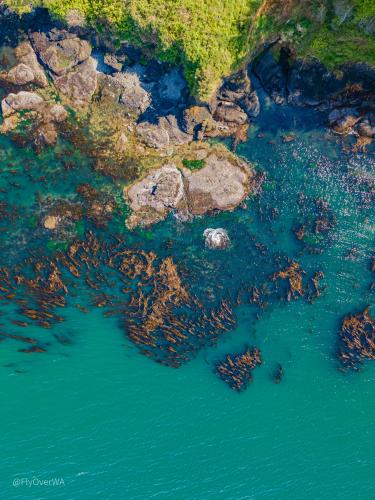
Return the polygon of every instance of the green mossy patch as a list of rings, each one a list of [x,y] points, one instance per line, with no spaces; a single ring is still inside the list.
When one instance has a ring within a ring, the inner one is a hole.
[[[192,160],[184,159],[183,158],[182,163],[184,167],[189,169],[190,170],[198,170],[204,167],[205,161],[203,160]]]

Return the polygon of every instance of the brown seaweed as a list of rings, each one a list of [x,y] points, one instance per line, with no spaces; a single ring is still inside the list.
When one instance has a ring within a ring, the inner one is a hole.
[[[368,306],[362,312],[345,316],[341,326],[339,337],[339,348],[338,357],[344,367],[347,368],[357,370],[364,360],[375,359],[375,321],[370,314]]]
[[[235,355],[227,354],[225,360],[221,361],[216,364],[216,371],[219,377],[225,382],[234,390],[239,392],[244,390],[252,380],[252,371],[258,366],[262,365],[262,359],[260,350],[256,347],[251,348],[247,348],[245,352],[240,354]]]

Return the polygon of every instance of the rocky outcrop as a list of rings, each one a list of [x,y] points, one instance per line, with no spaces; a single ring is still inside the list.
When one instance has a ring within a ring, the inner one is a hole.
[[[329,126],[334,133],[345,136],[351,134],[352,134],[358,137],[356,147],[361,148],[365,147],[370,144],[375,137],[375,116],[374,112],[365,112],[364,110],[353,108],[337,108],[330,112],[328,118]]]
[[[252,65],[252,70],[259,79],[263,87],[275,102],[279,104],[289,103],[295,105],[317,107],[322,110],[337,107],[361,106],[369,102],[374,102],[375,94],[375,69],[365,64],[359,63],[346,63],[335,71],[330,71],[316,58],[301,59],[296,57],[292,49],[284,44],[275,43],[256,58]]]
[[[29,35],[34,48],[40,59],[53,77],[66,75],[68,73],[81,63],[87,60],[91,54],[91,47],[88,42],[77,37],[76,35],[65,30],[59,30],[55,27],[47,33],[39,32],[35,32]]]
[[[341,91],[345,87],[345,83],[343,79],[329,71],[325,67],[321,62],[316,59],[311,59],[307,61],[298,59],[293,62],[288,70],[287,86],[288,102],[294,105],[311,106],[318,106],[324,104],[332,96]]]
[[[183,114],[182,125],[183,130],[187,133],[196,136],[203,136],[205,131],[208,129],[215,128],[215,125],[211,114],[208,107],[195,105],[190,107],[185,110]]]
[[[183,179],[181,171],[177,169],[175,165],[171,164],[167,164],[150,174],[139,182],[134,184],[127,190],[126,195],[133,214],[128,218],[127,223],[130,228],[140,224],[146,226],[163,219],[170,211],[181,207],[185,201],[185,197]]]
[[[124,194],[133,213],[127,220],[127,225],[132,228],[138,225],[148,225],[163,219],[172,211],[179,212],[185,217],[193,215],[201,215],[211,212],[227,210],[232,210],[242,202],[255,186],[254,174],[249,165],[226,155],[213,153],[206,160],[206,164],[202,169],[191,171],[186,168],[177,168],[175,164],[168,164],[154,171],[144,178],[125,190]]]
[[[249,193],[253,173],[248,164],[239,160],[235,163],[225,156],[219,156],[212,154],[207,158],[205,166],[201,169],[193,172],[189,171],[185,172],[185,182],[189,211],[194,215],[200,215],[217,210],[223,211],[232,209],[239,205]]]
[[[6,118],[17,112],[27,110],[34,110],[38,108],[44,102],[42,98],[37,93],[31,92],[21,91],[16,94],[12,93],[2,100],[1,106],[3,117]]]
[[[54,82],[57,89],[63,94],[71,100],[74,105],[79,106],[87,105],[91,99],[96,89],[97,83],[96,61],[92,58],[89,58],[74,70],[62,76],[55,78]]]
[[[28,41],[23,41],[18,45],[14,51],[15,64],[8,70],[0,73],[0,80],[12,85],[19,86],[30,84],[34,84],[45,88],[48,84],[47,78],[42,68],[38,62],[35,52]]]
[[[179,128],[176,117],[173,115],[167,115],[169,116],[159,118],[158,124],[152,124],[148,122],[142,122],[137,125],[137,133],[140,139],[149,147],[156,149],[164,149],[170,146],[177,146],[191,142],[193,140],[193,136],[184,132]]]
[[[225,80],[212,101],[209,106],[199,105],[194,105],[184,110],[182,118],[182,127],[185,132],[192,134],[199,139],[206,137],[234,137],[241,140],[247,137],[247,131],[250,121],[259,114],[260,110],[259,100],[256,91],[251,89],[251,83],[246,69],[243,69]]]
[[[250,79],[246,68],[235,73],[226,79],[225,79],[216,96],[216,107],[223,107],[229,109],[228,104],[233,106],[227,121],[238,123],[244,123],[247,121],[242,117],[233,117],[233,109],[237,109],[246,114],[248,118],[254,118],[259,115],[260,109],[259,99],[256,91],[252,89]]]
[[[45,145],[50,146],[56,143],[58,135],[58,125],[64,122],[68,116],[66,109],[61,104],[46,102],[41,96],[34,92],[21,91],[16,94],[11,93],[1,101],[1,107],[2,113],[4,120],[0,128],[0,133],[7,133],[17,131],[17,127],[22,121],[22,113],[25,112],[25,116],[28,120],[32,117],[32,124],[25,125],[25,128],[18,137],[22,136],[38,151]]]
[[[270,50],[266,50],[263,55],[256,60],[252,67],[252,69],[261,82],[263,87],[271,97],[276,104],[285,104],[287,99],[287,81],[285,69],[276,59],[274,53]]]
[[[57,89],[68,98],[77,106],[84,106],[89,102],[96,89],[97,83],[96,61],[91,57],[91,46],[87,41],[79,38],[73,33],[55,28],[47,33],[39,32],[35,32],[30,35],[30,39],[37,54],[52,78]]]
[[[366,115],[365,115],[356,128],[357,131],[360,136],[375,139],[375,115],[374,113],[370,114]]]
[[[361,117],[357,110],[349,108],[342,108],[340,109],[335,109],[330,113],[328,118],[331,129],[335,132],[341,135],[346,135],[349,133],[353,132],[353,127],[360,121]]]

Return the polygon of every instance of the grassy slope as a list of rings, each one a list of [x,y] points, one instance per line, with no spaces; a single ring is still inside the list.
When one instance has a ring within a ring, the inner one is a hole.
[[[203,98],[208,97],[218,85],[220,78],[237,68],[242,60],[262,42],[274,36],[279,36],[293,43],[302,56],[316,55],[331,68],[349,60],[367,62],[375,65],[375,37],[365,33],[364,27],[369,19],[375,15],[375,0],[343,0],[353,8],[344,20],[335,11],[332,0],[119,0],[6,0],[9,5],[21,11],[26,10],[32,5],[47,6],[56,16],[64,17],[75,8],[84,15],[89,23],[99,29],[111,29],[118,39],[125,39],[142,46],[165,60],[181,63],[193,92]]]

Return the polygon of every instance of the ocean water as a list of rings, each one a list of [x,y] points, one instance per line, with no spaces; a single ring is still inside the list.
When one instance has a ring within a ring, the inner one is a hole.
[[[343,316],[374,303],[370,262],[374,249],[374,208],[372,196],[375,163],[372,149],[365,154],[349,151],[354,142],[329,136],[322,116],[312,111],[273,106],[264,98],[262,115],[237,153],[255,164],[258,171],[265,174],[262,193],[234,212],[181,223],[173,217],[147,231],[128,232],[122,223],[126,209],[122,207],[106,230],[92,228],[87,220],[70,229],[81,237],[89,228],[103,235],[120,234],[130,248],[141,248],[163,257],[170,255],[181,269],[184,282],[207,307],[222,298],[232,299],[237,321],[232,331],[220,335],[217,345],[204,345],[189,362],[174,370],[145,357],[128,339],[121,314],[105,318],[100,308],[90,307],[83,313],[74,305],[90,303],[88,292],[81,282],[62,313],[65,321],[45,330],[34,325],[24,330],[9,321],[17,310],[6,304],[1,304],[0,331],[34,336],[47,352],[26,354],[17,350],[24,345],[7,337],[0,345],[0,369],[2,397],[0,448],[0,489],[2,498],[141,499],[226,499],[373,498],[375,465],[373,423],[375,416],[375,365],[367,361],[359,372],[342,372],[337,357],[339,329]],[[12,265],[30,252],[51,255],[56,248],[64,248],[64,241],[49,242],[37,222],[44,213],[47,196],[74,199],[75,185],[86,181],[114,195],[119,192],[118,184],[91,172],[90,161],[63,144],[37,157],[27,147],[19,147],[1,138],[1,197],[18,216],[0,220],[2,265]],[[321,296],[311,301],[303,297],[287,302],[283,287],[269,293],[261,310],[247,300],[237,305],[234,299],[245,285],[262,286],[277,271],[284,268],[289,259],[298,261],[305,271],[305,285],[318,270],[324,273]],[[237,353],[247,345],[257,345],[262,351],[263,365],[254,371],[254,380],[247,390],[237,394],[214,374],[215,363],[227,353]],[[309,233],[303,245],[292,232],[302,223],[309,229],[322,207],[334,223],[324,238]],[[202,234],[206,227],[226,227],[233,245],[223,252],[205,249]],[[272,378],[279,363],[285,372],[279,385]],[[64,480],[60,485],[37,485],[38,480]],[[292,134],[295,140],[286,143],[285,136]],[[66,168],[67,157],[75,168]],[[56,341],[63,336],[70,342]]]

